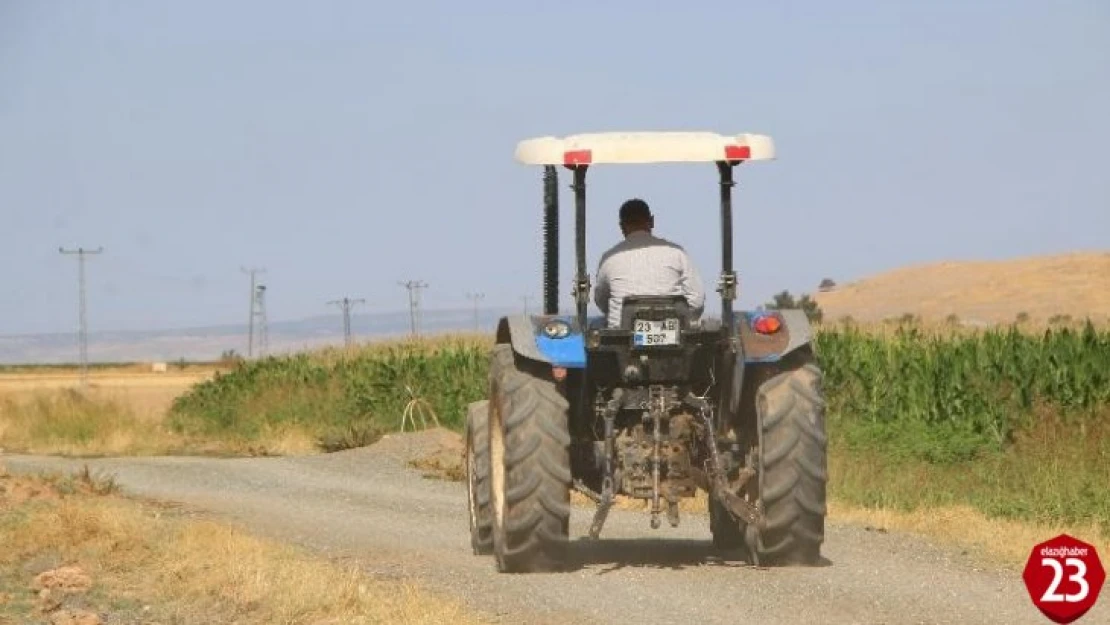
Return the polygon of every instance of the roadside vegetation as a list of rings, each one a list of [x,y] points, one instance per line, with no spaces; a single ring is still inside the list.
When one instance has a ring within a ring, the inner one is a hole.
[[[371,579],[353,566],[342,566],[247,534],[213,521],[191,519],[171,508],[127,499],[116,494],[113,482],[85,472],[75,475],[14,476],[5,474],[0,466],[0,585],[0,622],[43,622],[94,625],[111,622],[220,623],[474,623],[479,622],[459,604],[427,593],[411,583]]]
[[[842,514],[853,508],[868,510],[897,525],[913,525],[921,510],[946,511],[952,533],[968,533],[970,515],[1047,527],[1071,527],[1084,536],[1095,530],[1110,540],[1110,329],[1071,321],[981,329],[948,322],[928,326],[910,316],[867,327],[845,320],[820,324],[815,346],[825,372],[829,412],[831,497]],[[371,444],[385,433],[437,424],[459,432],[466,404],[485,395],[488,337],[464,335],[400,341],[243,362],[178,396],[163,419],[152,424],[126,417],[126,408],[95,406],[72,399],[27,408],[22,417],[0,416],[0,446],[10,450],[65,449],[64,441],[84,441],[86,451],[132,437],[132,448],[177,453],[281,454],[331,451]]]
[[[169,411],[168,425],[175,434],[196,439],[232,440],[244,444],[274,436],[274,432],[298,433],[310,439],[322,450],[330,451],[371,444],[384,433],[401,429],[402,423],[433,424],[460,430],[467,403],[485,395],[488,338],[460,336],[384,343],[354,350],[336,349],[244,362],[231,374],[219,375],[178,398]]]
[[[920,505],[968,505],[992,516],[1047,522],[1096,522],[1110,535],[1110,377],[1110,331],[1090,325],[1032,333],[1013,328],[947,334],[923,331],[908,323],[875,333],[851,326],[825,326],[817,335],[816,347],[827,377],[834,495],[857,504],[909,511]],[[302,428],[329,449],[357,445],[400,427],[402,414],[416,403],[433,412],[441,425],[458,430],[466,403],[484,396],[488,338],[453,338],[399,343],[350,351],[339,350],[251,362],[180,397],[171,410],[170,425],[183,434],[250,439],[267,430],[285,427]]]

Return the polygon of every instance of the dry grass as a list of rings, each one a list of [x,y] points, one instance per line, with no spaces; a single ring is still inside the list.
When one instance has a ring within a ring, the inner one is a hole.
[[[142,416],[130,407],[115,400],[94,398],[73,390],[39,391],[14,399],[9,396],[0,396],[0,448],[10,452],[14,451],[30,453],[55,453],[71,455],[110,454],[142,454],[157,453],[173,446],[176,442],[161,426],[160,420],[148,415]]]
[[[830,292],[815,294],[814,298],[831,321],[848,315],[858,321],[880,321],[910,313],[932,321],[943,321],[952,313],[964,321],[1011,323],[1021,313],[1026,313],[1031,322],[1044,322],[1056,315],[1070,315],[1074,320],[1089,317],[1096,321],[1110,321],[1110,251],[1021,258],[1002,261],[977,261],[945,262],[906,267],[840,285]]]
[[[386,582],[369,578],[358,570],[308,556],[296,550],[248,535],[233,528],[205,520],[188,520],[168,510],[107,494],[110,489],[89,487],[66,494],[49,479],[0,476],[0,597],[0,622],[5,617],[60,616],[62,611],[107,614],[122,621],[197,623],[222,622],[253,623],[478,623],[459,603],[428,594],[409,582]],[[36,576],[52,571],[53,577],[88,580],[71,593],[57,592],[40,596],[33,593]],[[77,481],[95,486],[96,480],[87,476]]]
[[[254,441],[210,440],[184,437],[171,432],[165,425],[165,415],[174,400],[196,384],[209,379],[222,368],[208,365],[191,365],[184,371],[153,373],[139,365],[100,368],[90,371],[88,389],[80,389],[76,368],[11,369],[0,372],[0,449],[10,452],[83,456],[190,454],[215,455],[289,455],[315,453],[317,449],[313,435],[304,428],[289,426],[267,429]]]
[[[165,409],[179,390],[154,398],[141,394],[128,394],[128,389],[116,394],[98,389],[82,392],[72,388],[48,389],[0,394],[0,449],[8,452],[84,456],[191,454],[214,455],[288,455],[314,453],[317,449],[314,438],[305,428],[292,425],[268,428],[252,441],[214,440],[182,436],[171,431],[164,422]]]
[[[130,370],[114,370],[90,372],[88,388],[80,389],[78,373],[70,370],[16,371],[0,371],[0,401],[12,403],[17,406],[39,402],[44,398],[64,396],[69,393],[76,392],[90,400],[122,407],[140,421],[160,422],[175,398],[196,384],[211,378],[215,371],[211,369],[203,369],[182,373],[177,372],[160,374]]]
[[[1093,525],[1047,524],[991,518],[968,506],[932,507],[912,513],[880,508],[865,508],[834,500],[830,505],[829,518],[835,521],[878,529],[906,532],[964,548],[990,562],[1015,570],[1023,567],[1034,545],[1062,533],[1066,533],[1092,543],[1100,553],[1110,553],[1110,540]]]

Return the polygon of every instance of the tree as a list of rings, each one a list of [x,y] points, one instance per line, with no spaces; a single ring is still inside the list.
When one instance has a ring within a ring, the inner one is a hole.
[[[836,283],[830,278],[824,278],[819,285],[819,291],[827,291],[831,290],[836,287]]]
[[[808,294],[802,294],[799,298],[795,299],[788,291],[785,290],[773,296],[773,300],[763,306],[768,310],[802,309],[811,322],[820,323],[823,318],[823,313],[816,301],[811,298]]]
[[[794,297],[787,291],[785,290],[773,296],[772,302],[767,303],[764,307],[770,310],[792,309],[797,307]]]

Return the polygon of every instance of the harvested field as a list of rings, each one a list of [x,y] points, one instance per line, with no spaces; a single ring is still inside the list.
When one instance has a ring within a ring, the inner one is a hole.
[[[1110,252],[1103,251],[1050,256],[1030,257],[999,261],[949,261],[906,267],[852,281],[844,281],[831,291],[814,294],[814,298],[825,313],[826,320],[833,321],[848,316],[860,322],[875,322],[911,314],[932,322],[943,322],[951,315],[966,323],[1012,323],[1024,312],[1030,322],[1046,322],[1054,317],[1066,315],[1075,320],[1089,318],[1102,324],[1110,320]]]

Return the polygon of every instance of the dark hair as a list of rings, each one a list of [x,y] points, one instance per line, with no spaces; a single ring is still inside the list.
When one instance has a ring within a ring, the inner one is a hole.
[[[620,222],[626,224],[639,224],[644,223],[653,218],[648,205],[643,199],[634,198],[626,201],[620,206],[619,216]]]

